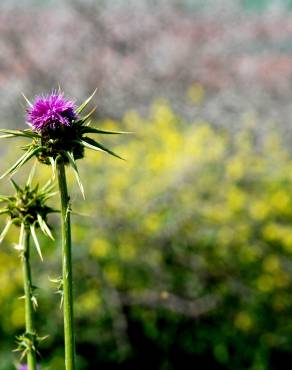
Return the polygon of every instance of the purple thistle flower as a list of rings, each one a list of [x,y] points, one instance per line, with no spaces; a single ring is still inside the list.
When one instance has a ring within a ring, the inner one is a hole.
[[[23,364],[19,366],[18,369],[19,370],[28,370],[28,365],[27,364]],[[40,366],[38,364],[37,366],[37,370],[40,370]]]
[[[28,370],[28,366],[25,364],[21,365],[18,369],[19,370]]]
[[[38,131],[42,131],[47,128],[51,129],[55,129],[61,126],[70,126],[77,117],[77,115],[75,111],[76,107],[73,101],[64,98],[63,93],[58,93],[54,91],[49,95],[45,96],[36,98],[33,105],[28,108],[27,115],[27,119],[29,124],[34,130]]]

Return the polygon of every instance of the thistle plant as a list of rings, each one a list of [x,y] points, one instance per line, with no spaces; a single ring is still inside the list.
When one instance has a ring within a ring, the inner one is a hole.
[[[71,241],[71,229],[70,216],[71,210],[70,197],[68,193],[65,166],[69,165],[74,173],[84,198],[84,190],[79,175],[76,160],[83,158],[85,149],[89,149],[106,153],[121,159],[121,157],[88,135],[121,134],[126,132],[106,131],[89,125],[94,109],[83,115],[84,111],[94,96],[95,92],[83,103],[77,107],[73,101],[65,98],[61,91],[53,91],[50,95],[37,97],[32,104],[25,96],[28,105],[27,114],[27,119],[30,129],[18,130],[0,130],[4,134],[0,138],[23,137],[32,140],[29,144],[23,147],[25,153],[1,177],[14,173],[34,156],[42,163],[52,166],[52,179],[57,171],[58,187],[60,196],[61,210],[62,250],[62,276],[65,353],[65,362],[66,370],[75,370],[75,346],[74,323],[73,292],[73,283]]]
[[[39,342],[43,339],[38,336],[35,328],[34,317],[34,310],[37,308],[38,304],[35,292],[36,288],[32,282],[32,278],[30,260],[30,238],[32,235],[38,254],[42,260],[42,255],[40,245],[37,236],[36,230],[39,229],[47,236],[53,239],[51,231],[47,223],[47,218],[50,213],[55,212],[54,209],[46,205],[47,200],[55,194],[52,191],[52,186],[50,182],[40,189],[38,185],[31,186],[32,172],[27,182],[23,188],[18,185],[11,178],[11,182],[16,192],[11,196],[0,196],[0,201],[3,205],[0,214],[7,215],[7,223],[0,237],[1,243],[12,225],[14,225],[20,228],[19,241],[16,248],[20,253],[22,264],[24,288],[25,312],[25,333],[16,337],[18,345],[16,351],[21,351],[21,359],[27,356],[27,370],[37,370],[36,355],[38,351]]]
[[[16,369],[18,370],[29,370],[28,366],[24,364],[25,365],[21,365],[21,366]],[[35,369],[40,370],[40,366],[36,366],[38,367]]]

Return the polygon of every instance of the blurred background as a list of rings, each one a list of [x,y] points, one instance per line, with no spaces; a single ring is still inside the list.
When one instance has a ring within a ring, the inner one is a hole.
[[[102,128],[134,131],[134,136],[100,139],[128,160],[124,162],[96,153],[88,153],[79,165],[87,197],[84,202],[70,173],[69,177],[73,206],[73,222],[76,331],[78,370],[143,369],[164,370],[199,369],[274,370],[289,369],[292,358],[292,159],[291,151],[292,81],[292,0],[94,0],[21,0],[0,0],[0,128],[25,128],[25,104],[21,92],[31,99],[38,94],[48,93],[60,85],[67,95],[81,103],[97,86],[95,126]],[[36,315],[40,335],[50,335],[42,344],[40,361],[43,370],[63,370],[63,324],[57,287],[49,280],[60,275],[59,219],[52,217],[50,222],[57,232],[57,246],[42,238],[45,262],[41,263],[33,250],[33,277],[38,289],[39,306]],[[23,295],[20,261],[14,247],[18,231],[15,227],[0,247],[0,370],[13,370],[19,358],[11,351],[15,346],[14,336],[24,331],[23,302],[17,298]],[[19,148],[24,141],[1,141],[2,172],[20,156]],[[45,182],[51,170],[39,165],[37,176]],[[19,182],[24,181],[30,168],[30,163],[15,177]],[[1,181],[1,194],[9,194],[12,190],[7,181]]]

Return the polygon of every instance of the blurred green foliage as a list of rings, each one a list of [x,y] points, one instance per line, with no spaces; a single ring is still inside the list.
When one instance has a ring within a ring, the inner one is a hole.
[[[231,133],[226,129],[219,129],[204,121],[187,122],[177,116],[165,101],[161,100],[154,105],[148,118],[143,118],[133,111],[126,114],[121,122],[106,120],[95,124],[106,129],[121,129],[136,132],[130,137],[104,139],[118,153],[127,158],[126,162],[89,152],[79,165],[85,188],[87,199],[83,201],[72,176],[71,180],[73,215],[74,265],[78,362],[78,370],[98,368],[109,369],[190,369],[194,368],[252,370],[281,369],[278,362],[291,357],[292,345],[292,158],[279,133],[275,129],[259,135],[255,131],[252,117],[239,127],[236,133]],[[45,370],[63,370],[62,334],[63,330],[58,295],[53,293],[57,288],[47,279],[60,275],[60,248],[43,238],[44,264],[34,255],[34,280],[39,289],[39,308],[37,315],[40,335],[51,335],[43,345],[41,362]],[[17,253],[11,246],[17,238],[16,229],[0,250],[0,370],[13,370],[13,336],[23,330],[23,303],[17,297],[22,295],[21,271]],[[203,99],[203,92],[195,87],[188,93],[194,102]],[[38,175],[45,180],[50,174],[48,167],[39,166]],[[15,142],[3,163],[2,167],[15,156]],[[58,217],[50,221],[58,229]]]

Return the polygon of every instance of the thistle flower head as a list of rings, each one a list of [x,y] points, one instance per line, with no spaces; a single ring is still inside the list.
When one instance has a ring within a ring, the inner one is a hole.
[[[3,214],[7,214],[13,224],[17,226],[24,224],[25,226],[29,226],[39,222],[40,217],[45,221],[46,221],[48,214],[53,211],[46,203],[47,199],[51,197],[54,193],[51,193],[52,187],[47,185],[40,189],[38,185],[33,187],[27,184],[22,188],[18,185],[11,178],[11,181],[16,191],[15,195],[11,196],[0,196],[0,201],[5,205],[1,212]]]
[[[61,126],[70,126],[73,121],[77,119],[77,115],[75,111],[76,107],[73,101],[65,98],[63,93],[58,93],[54,91],[49,95],[37,97],[32,105],[28,107],[27,114],[27,120],[32,129],[38,131],[42,132],[43,130],[50,129],[54,130]]]
[[[27,120],[32,129],[18,130],[0,129],[0,138],[7,138],[20,137],[30,139],[31,143],[23,147],[25,152],[0,178],[1,179],[9,174],[13,174],[34,156],[42,163],[52,166],[52,179],[54,176],[58,160],[61,160],[72,168],[83,196],[84,192],[79,176],[76,160],[84,157],[85,149],[93,150],[123,159],[118,155],[90,136],[103,135],[123,134],[128,132],[118,131],[109,131],[90,126],[90,120],[95,108],[83,116],[83,111],[86,109],[96,92],[96,89],[91,96],[83,102],[80,106],[76,107],[73,101],[65,98],[63,93],[54,91],[49,95],[37,97],[33,104],[24,96],[28,105],[27,114]]]
[[[22,364],[16,369],[19,370],[28,370],[28,365],[26,364]],[[40,370],[40,366],[38,364],[37,366],[37,370]]]
[[[33,187],[31,185],[31,175],[28,181],[24,187],[22,188],[12,180],[11,181],[16,191],[15,195],[9,196],[0,196],[0,201],[4,207],[0,210],[0,214],[7,214],[7,222],[0,236],[0,243],[9,231],[11,225],[15,225],[21,228],[19,244],[17,248],[21,250],[23,233],[25,228],[30,230],[31,233],[34,240],[37,251],[42,259],[42,254],[35,230],[39,227],[44,234],[52,239],[54,239],[49,226],[47,222],[47,218],[49,214],[57,211],[46,204],[48,199],[55,195],[52,192],[53,186],[50,181],[46,185],[41,188],[37,185]]]

